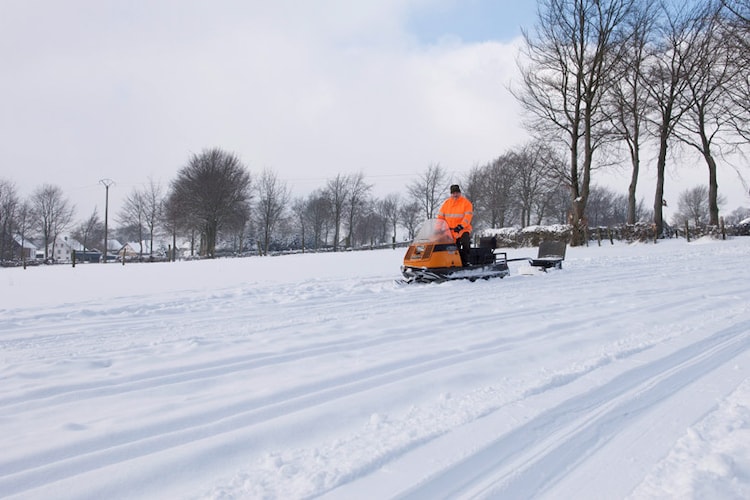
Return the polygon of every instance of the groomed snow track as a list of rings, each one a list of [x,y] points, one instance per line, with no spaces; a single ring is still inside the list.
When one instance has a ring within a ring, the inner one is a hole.
[[[713,403],[678,404],[680,415],[674,414],[674,400],[680,392],[694,385],[703,390],[713,390],[739,383],[734,369],[720,369],[735,359],[739,363],[750,363],[750,320],[687,346],[666,356],[618,375],[608,382],[569,398],[488,443],[476,443],[477,448],[455,463],[443,468],[418,484],[394,495],[400,498],[528,498],[546,495],[550,498],[602,498],[602,491],[583,493],[578,485],[565,492],[564,479],[579,468],[591,470],[587,474],[598,475],[600,482],[607,483],[601,474],[613,474],[611,485],[618,485],[623,469],[612,462],[612,452],[605,449],[617,439],[638,439],[639,443],[631,442],[634,447],[647,447],[663,438],[664,428],[656,426],[658,437],[650,434],[633,436],[630,427],[641,430],[644,424],[632,425],[644,419],[664,420],[678,417],[685,425],[699,418],[713,408]],[[493,427],[491,415],[474,424],[478,429],[462,429],[459,434],[479,433],[486,440]],[[620,499],[629,492],[610,490],[605,496]],[[429,461],[429,446],[419,452]],[[630,457],[624,456],[618,460],[627,463]],[[726,395],[720,389],[716,396]],[[392,464],[390,468],[397,469],[399,464]],[[464,449],[472,438],[467,438]],[[578,469],[578,475],[587,473]],[[544,397],[551,396],[543,390]]]
[[[669,241],[643,249],[626,247],[570,249],[564,269],[539,276],[512,274],[504,280],[454,281],[434,286],[399,287],[392,284],[401,259],[400,252],[361,252],[152,265],[59,267],[4,273],[6,305],[0,313],[0,450],[0,497],[7,498],[366,498],[627,498],[695,426],[750,378],[750,295],[745,274],[735,264],[748,255],[750,240],[694,245]],[[38,296],[44,285],[66,283],[71,275],[84,284],[75,300]],[[118,282],[118,295],[100,296],[104,284]],[[737,457],[735,478],[743,478],[742,460]],[[445,306],[458,299],[463,312]]]

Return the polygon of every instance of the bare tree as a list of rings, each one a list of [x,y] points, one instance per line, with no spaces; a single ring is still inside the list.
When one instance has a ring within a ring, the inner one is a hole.
[[[173,190],[167,197],[163,209],[161,223],[163,227],[171,237],[171,251],[168,257],[168,261],[175,261],[177,257],[177,236],[180,231],[188,230],[189,224],[187,215],[182,209],[176,195]]]
[[[15,186],[12,182],[0,178],[0,260],[9,259],[13,259],[14,240],[16,229],[16,219],[19,200]]]
[[[721,4],[725,7],[740,21],[750,26],[750,0],[721,0]]]
[[[177,177],[172,183],[171,205],[183,211],[189,220],[194,220],[200,230],[202,238],[201,253],[214,258],[219,233],[241,218],[249,203],[251,180],[250,174],[236,155],[214,148],[192,156],[185,167],[180,170]]]
[[[89,250],[92,242],[98,242],[102,241],[103,235],[103,222],[99,217],[97,209],[95,207],[91,215],[79,225],[71,235],[81,243],[85,252]]]
[[[631,165],[631,176],[628,191],[627,224],[634,224],[637,219],[637,188],[640,172],[642,140],[645,134],[644,123],[651,107],[647,90],[643,83],[647,59],[647,50],[653,42],[654,30],[654,4],[650,2],[639,2],[625,19],[625,28],[630,32],[630,36],[624,38],[623,55],[618,62],[618,78],[614,80],[607,97],[608,103],[606,110],[614,129],[615,137],[624,142],[629,153]]]
[[[143,206],[144,223],[149,237],[149,256],[153,258],[155,236],[157,228],[163,218],[164,202],[164,196],[161,184],[149,177],[149,184],[141,191],[141,195]]]
[[[408,239],[412,240],[416,235],[417,230],[419,226],[424,220],[419,215],[422,208],[417,200],[407,204],[403,204],[399,210],[399,220],[401,224],[406,230]]]
[[[609,188],[594,185],[592,186],[589,204],[587,208],[587,218],[590,227],[596,227],[620,225],[627,222],[628,205],[627,196],[619,194]]]
[[[536,217],[535,224],[540,225],[544,223],[549,224],[564,224],[567,222],[570,202],[569,199],[569,189],[561,183],[550,184],[549,188],[542,193],[542,195],[534,199],[534,212]]]
[[[474,206],[475,220],[480,223],[471,222],[478,227],[485,224],[493,228],[504,227],[517,221],[517,209],[518,205],[515,198],[517,181],[516,163],[514,161],[514,153],[506,153],[493,161],[483,166],[473,168],[469,173],[468,180],[468,192],[473,193],[469,197]]]
[[[64,197],[61,187],[44,184],[33,193],[31,200],[33,215],[38,230],[43,240],[45,256],[45,260],[50,259],[50,250],[54,256],[56,238],[69,227],[72,221],[74,210],[74,206]]]
[[[696,228],[708,222],[710,225],[709,216],[709,188],[704,185],[701,185],[681,192],[678,199],[678,209],[672,220],[673,224],[679,225],[683,225],[687,222],[692,222]],[[724,199],[720,196],[718,200],[720,204],[724,204]]]
[[[549,154],[544,158],[542,167],[545,171],[545,177],[546,181],[543,185],[539,195],[534,198],[534,212],[536,216],[536,220],[535,224],[540,225],[545,221],[555,224],[566,224],[567,204],[565,197],[567,186],[564,181],[565,176],[561,173],[565,171],[567,164],[564,157],[556,150],[549,149]],[[557,176],[554,172],[558,172]]]
[[[262,239],[262,250],[264,255],[268,254],[271,237],[275,228],[283,219],[285,210],[289,201],[290,195],[289,189],[285,183],[279,180],[275,172],[265,169],[262,173],[256,187],[258,196],[257,209],[256,208]]]
[[[139,245],[139,260],[142,259],[145,224],[145,202],[142,193],[135,187],[127,196],[119,213],[118,212],[117,220],[120,225],[119,232],[121,236],[126,236],[129,242],[137,239]]]
[[[294,226],[299,234],[298,243],[304,253],[308,247],[317,250],[326,242],[328,228],[332,226],[331,208],[330,201],[323,190],[318,189],[304,198],[300,197],[295,199],[291,206],[291,210],[294,220]]]
[[[143,259],[144,251],[144,242],[148,234],[148,248],[149,258],[153,257],[156,228],[163,218],[164,203],[161,185],[150,179],[148,185],[142,189],[134,188],[127,197],[121,210],[118,215],[118,222],[122,225],[120,231],[125,233],[130,240],[136,239],[139,243],[139,259]]]
[[[733,61],[735,55],[726,42],[727,36],[722,32],[720,15],[721,5],[717,2],[709,2],[692,12],[692,34],[689,66],[692,70],[687,79],[688,84],[684,95],[687,111],[676,127],[676,135],[679,140],[699,152],[708,167],[708,195],[709,225],[719,225],[717,168],[717,157],[723,145],[728,145],[728,133],[732,131],[732,105],[730,97],[731,84],[741,75]]]
[[[445,188],[446,174],[443,168],[438,164],[434,164],[429,166],[420,176],[418,179],[407,185],[407,193],[418,203],[420,208],[423,212],[426,219],[432,219],[436,214],[436,212],[442,201],[442,195]]]
[[[394,245],[396,243],[398,223],[399,221],[399,211],[401,207],[401,201],[400,196],[396,193],[391,193],[380,201],[379,211],[385,220],[389,225],[391,230],[391,241]]]
[[[339,173],[335,178],[329,179],[327,183],[326,194],[332,210],[334,235],[333,248],[334,252],[338,252],[342,219],[344,215],[344,212],[349,195],[350,183],[348,177]]]
[[[540,0],[538,10],[539,15],[536,38],[524,31],[526,65],[519,63],[523,79],[523,90],[515,95],[532,118],[528,126],[537,133],[560,139],[569,150],[570,159],[571,221],[574,227],[571,244],[578,245],[584,242],[585,209],[589,193],[595,152],[609,137],[605,114],[601,108],[603,95],[617,76],[618,63],[623,49],[621,29],[624,21],[633,7],[634,0]]]
[[[357,217],[363,212],[369,203],[368,196],[373,186],[364,181],[364,174],[361,172],[347,177],[347,181],[348,185],[347,189],[346,209],[348,221],[348,229],[347,246],[351,246],[354,244],[353,237],[353,229],[355,226]]]
[[[23,201],[18,208],[16,214],[16,229],[21,241],[21,248],[23,264],[26,265],[26,254],[24,250],[25,244],[29,237],[29,234],[33,226],[33,218],[32,209],[29,201]]]
[[[460,186],[463,197],[464,196],[472,202],[473,212],[472,226],[476,234],[480,228],[485,227],[486,216],[487,212],[486,186],[485,169],[488,165],[477,165],[472,166],[467,174],[457,179],[452,179],[446,184],[441,192],[441,202],[444,202],[449,195],[449,186],[456,183]]]
[[[305,223],[310,229],[312,234],[309,235],[312,241],[313,248],[317,250],[321,244],[325,244],[328,240],[328,230],[337,225],[334,219],[332,203],[326,190],[317,190],[309,195],[305,202],[305,212],[304,219]]]
[[[725,218],[726,223],[735,225],[745,221],[746,219],[750,219],[750,208],[744,207],[739,207],[734,210],[727,216]]]
[[[306,216],[306,207],[305,198],[298,197],[293,200],[290,208],[292,216],[293,225],[296,226],[296,230],[299,231],[299,244],[301,247],[302,253],[305,253],[306,247],[306,233],[307,229]]]
[[[731,62],[735,69],[737,76],[728,89],[733,106],[727,110],[735,132],[746,141],[750,141],[750,5],[750,0],[721,0],[721,3],[729,13],[723,17],[725,40],[725,49],[731,52]]]
[[[658,13],[656,29],[659,39],[650,52],[648,59],[648,68],[643,80],[654,109],[654,116],[647,121],[657,141],[658,147],[656,185],[654,203],[654,222],[658,235],[663,232],[663,200],[665,176],[668,150],[673,138],[675,128],[686,111],[686,102],[683,97],[688,85],[690,40],[692,35],[690,18],[685,11],[685,4],[677,2],[680,7],[662,0]]]
[[[253,213],[253,208],[249,199],[243,202],[238,202],[229,216],[223,229],[224,237],[222,241],[237,254],[242,253],[252,242],[248,240],[255,231],[255,225],[252,217]],[[257,237],[255,242],[257,245]]]
[[[534,224],[540,224],[545,215],[551,208],[551,204],[555,197],[550,194],[559,190],[565,176],[565,162],[558,152],[544,142],[536,140],[527,144],[511,157],[516,175],[515,197],[520,208],[520,221],[523,226],[529,226],[532,222],[532,217],[535,217]]]
[[[361,245],[367,245],[371,248],[377,245],[385,242],[385,229],[388,224],[384,217],[378,212],[377,208],[378,202],[371,198],[366,198],[361,204],[358,214],[354,222],[354,230],[351,235],[352,244]]]

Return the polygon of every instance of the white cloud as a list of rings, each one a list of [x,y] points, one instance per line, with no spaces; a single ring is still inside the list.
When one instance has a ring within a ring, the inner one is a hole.
[[[363,171],[377,184],[390,177],[396,190],[433,162],[457,172],[491,159],[524,135],[509,116],[518,109],[504,87],[515,71],[513,44],[464,44],[446,39],[434,46],[423,46],[404,28],[411,9],[425,2],[329,2],[152,2],[124,7],[115,2],[74,2],[65,6],[51,1],[36,13],[19,2],[6,9],[6,26],[15,28],[1,37],[19,47],[12,58],[12,77],[0,85],[7,114],[0,125],[7,162],[23,167],[7,175],[29,193],[42,179],[62,185],[84,215],[102,202],[98,178],[115,179],[114,199],[151,177],[167,183],[192,153],[218,145],[240,155],[254,172],[270,166],[300,191],[309,192],[337,173]],[[93,193],[84,201],[83,190]]]
[[[309,193],[335,174],[364,171],[380,195],[399,190],[430,164],[439,163],[456,176],[524,141],[519,107],[505,87],[516,75],[517,42],[462,42],[458,33],[427,44],[408,28],[414,17],[430,10],[457,8],[455,0],[292,1],[198,1],[164,0],[130,3],[113,1],[15,1],[5,1],[0,7],[0,53],[7,77],[0,80],[0,142],[4,164],[2,176],[15,181],[24,195],[45,181],[60,185],[79,209],[79,218],[88,215],[96,204],[102,213],[104,193],[97,180],[107,177],[117,182],[110,191],[111,209],[134,188],[154,179],[167,185],[192,154],[208,147],[220,147],[239,154],[254,174],[271,167],[299,194]]]

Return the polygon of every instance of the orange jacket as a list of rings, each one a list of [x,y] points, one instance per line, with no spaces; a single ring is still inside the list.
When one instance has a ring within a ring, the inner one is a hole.
[[[473,206],[471,202],[461,194],[457,198],[449,197],[442,205],[438,213],[437,218],[446,220],[450,228],[452,229],[461,224],[464,228],[459,232],[453,232],[457,240],[463,234],[472,230],[471,222],[473,215]]]

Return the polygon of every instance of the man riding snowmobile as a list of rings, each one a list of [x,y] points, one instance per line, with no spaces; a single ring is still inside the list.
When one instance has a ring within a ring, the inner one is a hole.
[[[450,197],[445,200],[438,213],[436,218],[445,220],[450,228],[454,231],[455,235],[456,244],[458,248],[462,264],[465,266],[469,263],[469,252],[471,240],[471,222],[473,215],[473,205],[468,199],[462,195],[459,185],[455,184],[450,186]]]

